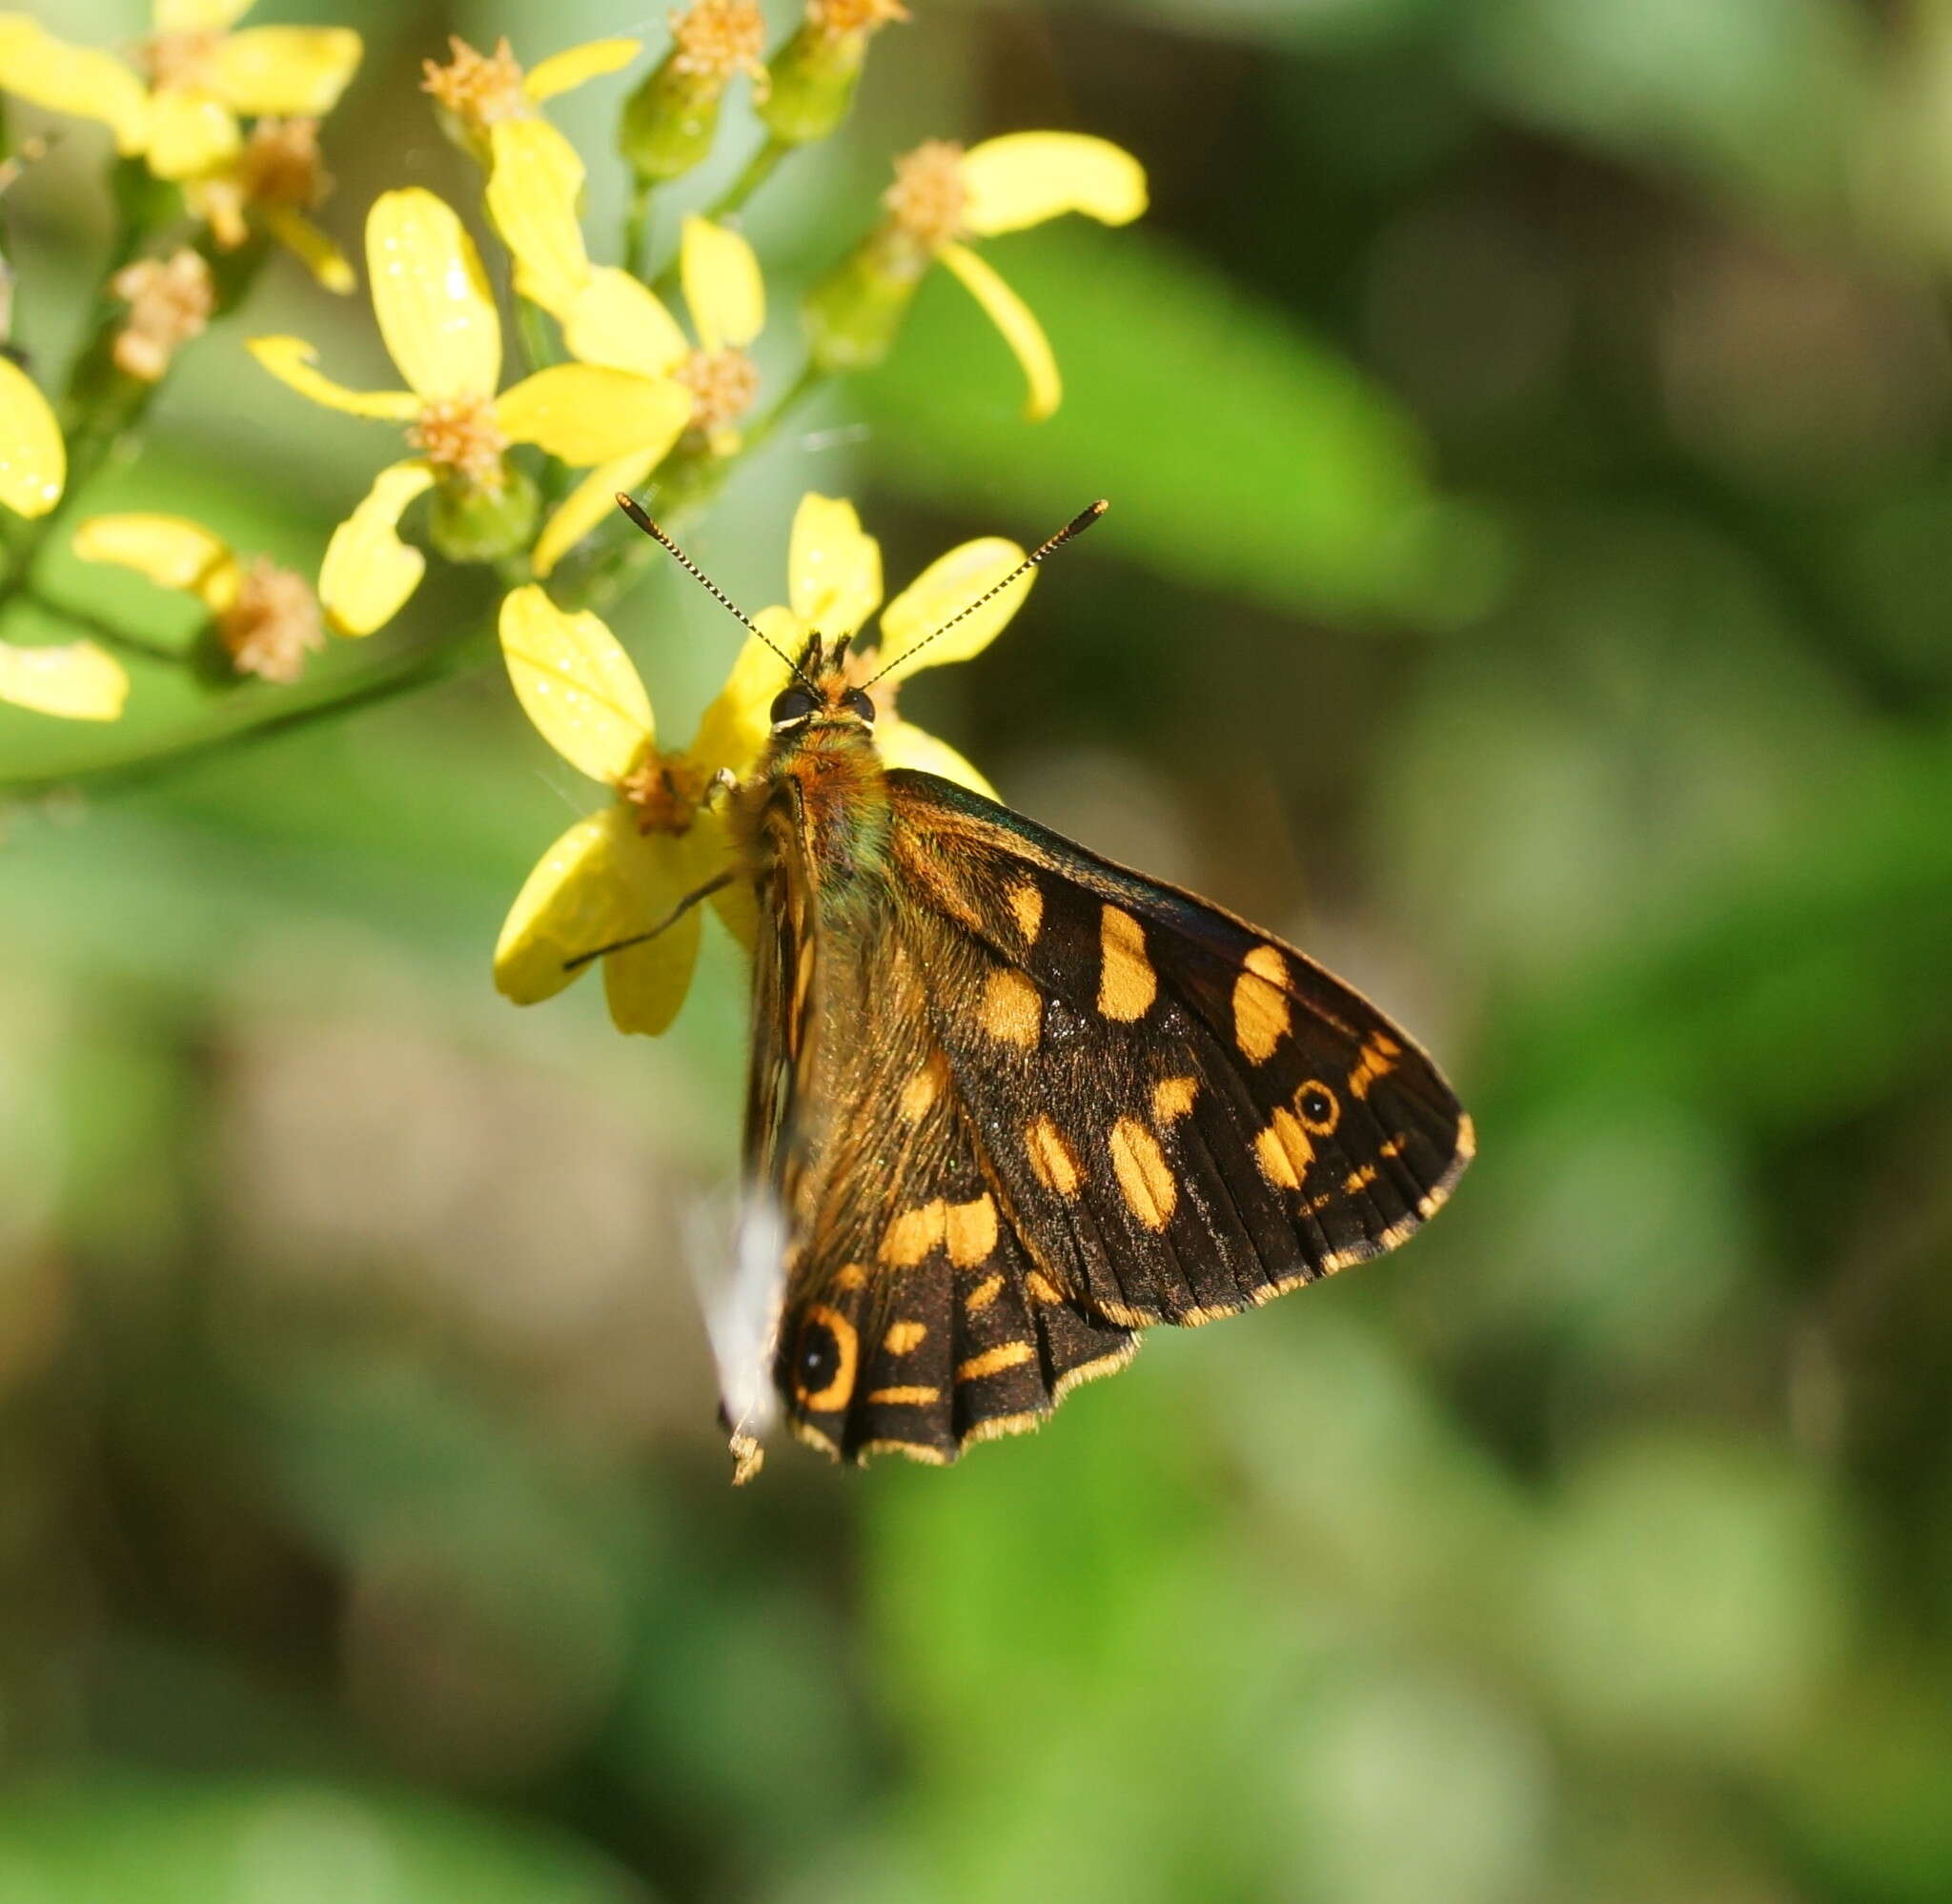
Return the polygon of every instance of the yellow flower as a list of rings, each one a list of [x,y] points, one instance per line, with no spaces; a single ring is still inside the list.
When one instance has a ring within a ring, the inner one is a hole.
[[[566,229],[577,233],[574,263],[562,246],[554,254],[565,267],[558,273],[532,275],[539,302],[559,319],[566,346],[580,362],[647,379],[673,394],[673,412],[661,427],[597,469],[570,495],[545,526],[533,554],[535,574],[547,577],[565,553],[611,514],[615,493],[637,488],[690,429],[715,456],[731,455],[740,445],[737,424],[757,395],[760,376],[747,350],[764,325],[764,290],[759,263],[749,244],[738,233],[700,217],[687,217],[682,226],[680,269],[684,299],[699,341],[695,349],[661,300],[628,272],[589,264],[572,213]],[[511,236],[520,282],[522,252]]]
[[[25,648],[0,640],[0,701],[67,719],[108,720],[119,718],[130,683],[120,663],[93,641]],[[40,392],[14,362],[0,355],[0,504],[28,518],[45,516],[59,500],[67,475],[65,445],[54,415]]]
[[[918,645],[1022,565],[1027,552],[1008,538],[988,536],[961,544],[934,561],[882,611],[880,647],[850,648],[846,672],[860,684],[886,670],[871,693],[877,708],[874,740],[885,765],[925,770],[996,799],[994,787],[959,751],[899,714],[895,697],[901,682],[922,670],[969,658],[987,647],[1020,610],[1037,573],[1033,569],[924,648]],[[841,636],[855,636],[883,601],[880,544],[863,531],[852,503],[807,493],[796,511],[788,549],[789,606],[766,608],[753,618],[784,653],[798,656],[811,632],[819,631],[829,645]],[[766,739],[768,700],[744,705],[739,739],[755,759]],[[776,659],[770,687],[777,692],[780,673]]]
[[[422,90],[434,97],[454,133],[488,169],[487,205],[497,227],[518,258],[517,289],[540,303],[528,279],[536,273],[548,273],[553,250],[566,242],[579,259],[583,253],[571,195],[566,214],[569,231],[562,230],[561,180],[573,174],[580,189],[583,169],[571,145],[537,110],[541,103],[630,64],[641,50],[640,40],[613,37],[580,45],[545,59],[525,75],[504,37],[488,56],[451,34],[452,58],[446,66],[424,60]]]
[[[614,789],[613,802],[562,834],[534,869],[504,923],[494,959],[497,988],[517,1003],[535,1003],[560,991],[584,968],[568,962],[662,923],[687,897],[736,866],[722,807],[712,797],[715,776],[749,774],[770,737],[769,707],[787,677],[775,649],[796,656],[815,628],[830,640],[858,632],[884,598],[880,551],[848,502],[807,494],[795,514],[788,555],[790,606],[771,606],[753,618],[767,638],[748,637],[688,749],[660,751],[649,699],[634,668],[600,618],[558,610],[538,586],[520,588],[505,598],[499,622],[503,651],[518,699],[539,731],[572,766]],[[925,648],[918,645],[1022,564],[1025,551],[1006,538],[987,537],[963,544],[932,564],[882,613],[882,651],[854,658],[850,669],[860,681],[888,667],[876,690],[876,742],[887,765],[920,768],[993,795],[987,780],[956,750],[895,712],[894,690],[912,672],[971,657],[988,644],[1021,606],[1034,571]],[[642,943],[603,956],[610,1014],[620,1029],[656,1034],[672,1023],[688,987],[700,939],[695,909]],[[750,891],[738,880],[712,898],[728,928],[749,947],[755,927]]]
[[[154,175],[173,180],[191,179],[222,166],[241,146],[238,115],[320,115],[333,108],[356,69],[363,51],[358,33],[344,28],[269,27],[232,31],[254,0],[154,0],[152,31],[137,49],[141,73],[112,54],[59,40],[24,13],[0,13],[0,89],[55,110],[108,124],[122,155],[143,155]]]
[[[212,612],[214,633],[235,671],[283,685],[299,679],[309,654],[324,647],[316,598],[303,578],[258,557],[245,562],[214,533],[191,519],[164,515],[131,513],[92,517],[77,525],[71,546],[80,559],[128,567],[160,587],[193,595]]]
[[[246,243],[254,221],[303,264],[325,289],[344,295],[356,287],[352,268],[332,239],[305,215],[329,194],[333,181],[323,169],[317,144],[318,120],[312,116],[259,119],[242,147],[222,167],[184,185],[184,195],[193,213],[208,224],[218,248],[229,253]]]
[[[749,768],[755,705],[761,724],[783,671],[757,638],[749,638],[689,749],[660,750],[649,698],[628,658],[598,616],[558,610],[540,588],[530,584],[506,597],[499,618],[503,652],[518,699],[540,734],[570,764],[614,790],[615,800],[561,835],[529,875],[502,927],[493,961],[497,989],[517,1003],[535,1003],[565,988],[584,968],[567,962],[662,923],[679,904],[732,863],[722,808],[709,798],[715,774]],[[700,914],[693,908],[654,938],[602,958],[610,1015],[620,1030],[656,1035],[670,1025],[689,986],[700,940]],[[727,893],[721,917],[750,942],[750,897]]]
[[[403,423],[416,456],[389,465],[331,540],[319,577],[319,595],[333,628],[345,635],[366,635],[385,624],[412,594],[424,571],[424,556],[399,539],[396,527],[407,505],[437,483],[450,497],[496,499],[509,483],[504,453],[513,444],[534,444],[575,467],[607,462],[665,429],[683,407],[664,382],[582,363],[547,367],[500,393],[501,335],[497,310],[475,247],[449,206],[421,188],[383,193],[369,213],[366,234],[368,276],[378,327],[408,390],[362,393],[340,386],[314,369],[315,350],[302,339],[284,335],[254,338],[249,346],[264,367],[300,395],[336,411]]]
[[[984,142],[966,151],[948,141],[930,141],[896,161],[897,181],[885,195],[886,221],[809,294],[807,314],[816,361],[830,371],[865,367],[884,358],[921,276],[938,260],[976,297],[1018,359],[1028,385],[1027,416],[1045,418],[1058,407],[1063,388],[1051,347],[1034,315],[998,273],[964,241],[1025,229],[1068,212],[1079,212],[1110,225],[1128,224],[1147,208],[1146,177],[1137,160],[1113,144],[1086,134],[1021,132]]]

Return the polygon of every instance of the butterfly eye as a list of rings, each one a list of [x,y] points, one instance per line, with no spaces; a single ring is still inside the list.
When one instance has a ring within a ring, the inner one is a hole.
[[[811,715],[818,704],[812,693],[803,687],[795,686],[786,689],[777,696],[771,706],[769,719],[775,728],[795,722]]]
[[[844,705],[871,726],[876,719],[876,709],[869,696],[863,689],[849,689],[844,699]]]

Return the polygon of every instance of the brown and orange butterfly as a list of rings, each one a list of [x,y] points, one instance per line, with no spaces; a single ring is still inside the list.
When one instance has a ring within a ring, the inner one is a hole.
[[[753,774],[728,793],[734,840],[760,910],[744,1152],[753,1206],[742,1247],[762,1291],[748,1337],[797,1437],[853,1463],[886,1449],[944,1465],[975,1441],[1036,1428],[1073,1387],[1129,1362],[1141,1328],[1227,1316],[1398,1246],[1439,1207],[1473,1154],[1473,1125],[1430,1058],[1373,1006],[1294,948],[1199,898],[1125,869],[956,783],[880,762],[865,669],[814,633],[771,708],[772,737]],[[735,1368],[723,1371],[739,1479],[756,1470],[773,1397]],[[1028,557],[1018,577],[1104,512],[1097,503]],[[732,608],[629,497],[626,513]]]

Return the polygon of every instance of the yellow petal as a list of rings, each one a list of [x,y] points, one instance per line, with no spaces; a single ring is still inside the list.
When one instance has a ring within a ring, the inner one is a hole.
[[[1048,340],[1031,311],[986,261],[963,245],[951,243],[939,248],[938,256],[978,300],[1005,338],[1024,371],[1028,387],[1025,415],[1028,420],[1042,420],[1057,409],[1062,395],[1061,378]]]
[[[759,264],[750,245],[741,234],[701,217],[689,216],[683,220],[681,246],[681,273],[685,300],[703,349],[709,353],[730,346],[743,348],[756,338],[764,323],[764,292]]]
[[[501,343],[497,311],[477,250],[453,211],[431,192],[414,187],[383,193],[374,204],[366,227],[367,265],[375,309],[388,349],[410,388],[424,399],[492,395],[499,380]]]
[[[564,341],[573,355],[586,363],[654,376],[669,374],[689,355],[690,345],[663,304],[638,279],[616,267],[597,267],[562,315]]]
[[[130,684],[122,665],[94,642],[84,640],[56,646],[23,648],[0,641],[0,700],[58,718],[111,721],[120,716]]]
[[[529,101],[539,104],[628,65],[642,50],[640,40],[618,36],[581,44],[541,60],[529,71],[522,87]]]
[[[940,739],[896,715],[878,723],[875,738],[884,766],[924,771],[971,789],[993,800],[1000,798],[991,784],[964,756]]]
[[[149,92],[136,73],[110,53],[59,41],[23,13],[0,14],[0,89],[57,111],[79,115],[110,126],[119,152],[127,156],[142,152],[148,136]]]
[[[234,154],[242,143],[239,129],[232,110],[211,94],[175,89],[158,90],[151,100],[147,154],[151,171],[159,178],[182,180],[213,170]]]
[[[27,374],[10,359],[0,355],[0,503],[23,517],[36,517],[46,514],[59,500],[66,478],[66,445],[51,407]]]
[[[795,513],[789,546],[789,600],[802,622],[832,638],[857,632],[883,599],[883,577],[879,541],[864,533],[852,503],[806,493]]]
[[[696,961],[702,922],[702,909],[694,905],[651,940],[610,955],[602,961],[607,1003],[613,1023],[620,1032],[654,1036],[661,1034],[674,1021],[689,987]],[[646,904],[638,916],[653,922],[668,918],[677,899],[659,913]],[[669,844],[668,841],[654,839],[641,842],[647,848]]]
[[[927,639],[986,594],[1024,561],[1026,552],[1006,538],[986,537],[966,542],[939,558],[889,604],[882,618],[881,663],[897,681],[922,669],[968,658],[989,644],[1022,606],[1037,572],[1032,570],[936,638]]]
[[[320,601],[335,631],[347,636],[367,636],[385,624],[410,598],[425,570],[423,554],[399,539],[396,528],[407,506],[435,482],[434,473],[425,462],[411,459],[383,469],[357,508],[334,533],[321,566],[318,586]]]
[[[517,1003],[535,1003],[560,991],[588,966],[567,969],[571,960],[663,922],[686,893],[674,842],[666,836],[640,836],[629,809],[615,802],[565,831],[533,870],[504,922],[494,956],[496,988]],[[611,994],[611,1010],[620,1029],[655,1032],[669,1024],[687,988],[698,943],[698,915],[693,910],[643,946],[607,957],[605,989],[612,989],[607,968],[624,961]]]
[[[498,122],[490,128],[491,172],[485,198],[490,216],[516,261],[515,285],[518,294],[557,314],[563,313],[589,278],[590,267],[576,210],[586,173],[581,160],[560,132],[539,117]]]
[[[536,444],[573,466],[589,466],[655,447],[667,448],[689,419],[693,395],[686,388],[665,378],[653,379],[579,363],[552,366],[527,377],[500,395],[496,411],[498,425],[512,441]]]
[[[546,522],[531,553],[531,570],[539,579],[548,577],[561,558],[604,519],[618,512],[615,497],[618,491],[631,491],[643,481],[664,453],[655,449],[649,452],[640,452],[599,465],[571,493]]]
[[[250,10],[255,0],[155,0],[152,11],[154,29],[158,34],[216,33],[226,30]]]
[[[240,577],[239,565],[228,545],[209,528],[189,518],[160,514],[130,513],[94,517],[78,524],[71,538],[72,553],[83,560],[130,568],[158,586],[196,595],[215,612],[234,602]]]
[[[273,207],[265,214],[266,225],[274,237],[303,264],[321,287],[339,295],[350,294],[356,287],[356,276],[349,261],[331,237],[302,215],[286,208]]]
[[[789,609],[775,606],[762,610],[753,618],[774,646],[749,634],[739,652],[723,687],[705,711],[687,757],[708,776],[724,769],[742,779],[750,772],[770,737],[770,706],[792,677],[781,655],[798,658],[807,632]]]
[[[213,53],[211,89],[234,111],[247,114],[321,116],[334,107],[359,66],[362,51],[360,34],[349,29],[272,26],[229,34],[217,43]]]
[[[410,392],[356,392],[337,384],[312,368],[317,352],[303,339],[287,335],[271,335],[248,339],[248,349],[264,368],[296,393],[324,407],[357,415],[409,422],[419,413],[420,400]]]
[[[1068,212],[1079,212],[1110,225],[1122,225],[1141,215],[1148,204],[1146,174],[1138,161],[1113,143],[1088,135],[1061,132],[1018,132],[979,143],[964,154],[965,224],[978,235],[991,235],[1030,226]]]
[[[498,620],[502,651],[518,699],[539,734],[565,760],[594,780],[614,784],[629,773],[654,740],[653,712],[638,672],[605,624],[593,612],[564,613],[537,586],[529,583],[511,592],[503,600]]]

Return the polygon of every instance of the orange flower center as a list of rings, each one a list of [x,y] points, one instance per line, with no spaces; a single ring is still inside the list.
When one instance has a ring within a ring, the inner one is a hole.
[[[765,22],[756,0],[699,0],[670,22],[674,44],[673,70],[722,85],[742,71],[762,88],[767,78],[763,56]]]
[[[759,371],[743,350],[729,348],[714,352],[694,351],[673,374],[675,379],[693,392],[692,427],[708,433],[738,420],[750,407],[759,389]]]
[[[479,131],[497,123],[531,116],[533,109],[523,89],[523,73],[505,36],[499,40],[492,55],[480,53],[457,35],[450,35],[451,60],[446,66],[424,59],[422,89],[472,131]]]
[[[505,473],[501,458],[510,442],[497,422],[493,396],[466,395],[427,401],[407,432],[408,442],[438,468],[452,472],[479,488],[498,493],[503,485]]]
[[[637,809],[636,821],[640,833],[647,835],[655,832],[680,836],[687,832],[695,820],[709,788],[709,780],[702,770],[681,755],[662,756],[651,749],[643,760],[618,783],[618,792],[626,802]]]
[[[963,171],[963,147],[953,141],[930,140],[895,161],[896,182],[884,195],[884,203],[899,227],[933,250],[963,235],[966,195]]]
[[[214,287],[208,265],[198,253],[182,247],[167,260],[140,259],[123,268],[111,279],[111,290],[129,305],[128,315],[112,345],[112,360],[125,374],[152,383],[163,377],[175,352],[202,332],[214,307]]]
[[[890,21],[906,21],[911,16],[900,0],[806,0],[806,21],[816,30],[835,38],[856,33],[870,33]]]
[[[239,179],[247,198],[260,204],[302,211],[317,204],[331,189],[331,180],[322,168],[317,139],[319,121],[315,117],[268,118],[258,119],[238,159]]]
[[[160,91],[212,91],[215,51],[226,36],[221,31],[210,30],[153,35],[142,44],[141,53],[154,87]]]
[[[218,617],[217,633],[237,671],[285,685],[301,677],[307,655],[325,646],[318,605],[311,586],[299,576],[273,565],[266,557],[254,557],[241,578],[236,600]]]

